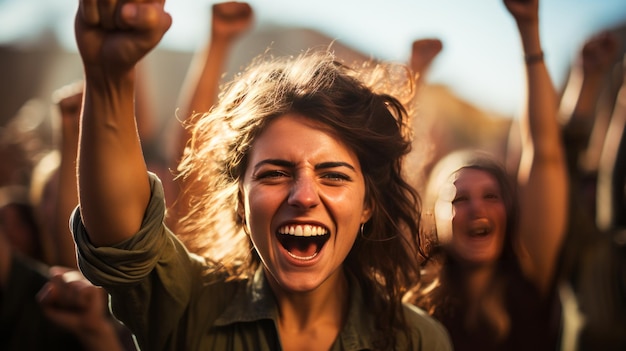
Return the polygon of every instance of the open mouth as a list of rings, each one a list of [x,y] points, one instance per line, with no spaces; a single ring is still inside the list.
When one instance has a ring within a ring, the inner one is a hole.
[[[327,229],[321,226],[303,225],[292,225],[279,228],[277,236],[279,242],[285,249],[292,258],[303,261],[311,260],[317,256],[330,237]]]
[[[479,237],[486,236],[491,233],[492,229],[491,225],[488,220],[484,219],[480,219],[473,222],[469,229],[469,235],[472,237]]]

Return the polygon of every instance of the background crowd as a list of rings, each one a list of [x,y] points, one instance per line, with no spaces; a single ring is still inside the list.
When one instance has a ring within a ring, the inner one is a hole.
[[[508,322],[501,311],[516,305],[515,294],[487,294],[467,304],[480,307],[461,312],[456,306],[459,296],[444,296],[446,289],[435,290],[449,279],[458,284],[464,275],[447,275],[440,267],[455,259],[436,255],[446,251],[440,227],[423,229],[439,239],[433,239],[433,257],[425,265],[422,285],[430,284],[410,299],[448,326],[455,349],[474,349],[483,335],[458,336],[468,329],[493,327],[496,341],[514,334],[508,342],[529,341],[528,334],[545,343],[538,348],[563,350],[622,349],[626,346],[626,242],[626,68],[624,33],[610,28],[587,39],[571,66],[565,86],[552,87],[548,72],[533,72],[551,48],[540,45],[538,29],[524,22],[539,14],[513,8],[514,0],[504,2],[518,27],[525,57],[519,57],[519,64],[528,66],[527,108],[517,116],[495,116],[454,96],[446,87],[428,84],[429,67],[445,47],[445,41],[435,38],[416,38],[405,63],[417,74],[416,96],[411,103],[414,139],[412,152],[406,160],[406,177],[424,198],[423,214],[429,215],[430,178],[434,177],[440,161],[459,150],[486,152],[498,166],[484,166],[473,158],[457,161],[446,177],[463,167],[502,167],[502,178],[513,178],[511,196],[519,196],[522,212],[516,225],[520,239],[529,243],[513,255],[516,268],[502,268],[505,276],[520,275],[511,287],[536,293],[536,315],[512,311],[531,319]],[[83,82],[68,80],[67,85],[57,88],[45,109],[33,102],[25,104],[15,116],[3,116],[0,140],[0,287],[0,345],[4,349],[66,349],[136,349],[129,331],[109,314],[105,291],[92,285],[78,273],[75,248],[68,222],[78,200],[75,172]],[[195,54],[180,85],[180,93],[167,121],[153,119],[155,106],[147,67],[138,65],[135,112],[138,130],[148,170],[157,174],[163,182],[168,209],[167,226],[184,234],[187,228],[177,220],[189,213],[187,193],[181,193],[171,171],[176,169],[189,136],[181,124],[192,114],[209,110],[215,104],[226,65],[235,44],[254,28],[254,10],[245,4],[212,7],[212,25],[206,42]],[[560,152],[564,157],[557,162],[563,174],[537,188],[532,186],[536,169],[529,165],[545,158],[552,162]],[[367,59],[335,43],[337,55],[349,63]],[[45,282],[58,280],[59,285],[72,284],[71,297],[59,297],[60,290]],[[510,281],[495,278],[486,287],[494,292]],[[540,338],[529,325],[541,322],[547,333]],[[468,288],[460,299],[460,307],[473,290]],[[510,349],[510,344],[497,344],[496,349]],[[426,218],[421,224],[436,227]],[[499,191],[506,193],[503,180]],[[39,332],[40,338],[28,337]],[[529,134],[532,146],[527,145]]]

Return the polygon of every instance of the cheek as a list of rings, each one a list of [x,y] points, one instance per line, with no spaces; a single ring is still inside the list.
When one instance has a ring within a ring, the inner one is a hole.
[[[326,193],[321,196],[323,203],[330,215],[346,227],[349,228],[356,228],[354,232],[358,233],[361,224],[368,221],[370,213],[366,210],[364,196],[362,193],[357,194],[353,193],[349,194],[345,192],[341,194],[333,194]]]
[[[454,215],[454,211],[451,203],[447,201],[437,201],[435,208],[435,214],[434,214],[438,240],[442,243],[446,243],[450,241],[452,237]]]
[[[267,204],[267,200],[265,196],[257,194],[253,189],[252,192],[244,193],[243,200],[245,211],[245,218],[247,229],[246,231],[252,241],[253,245],[262,257],[266,257],[269,244],[269,238],[267,234],[269,229],[271,216],[271,208]]]
[[[498,219],[498,224],[500,227],[503,233],[504,236],[507,230],[507,214],[506,210],[503,205],[501,208],[500,208],[496,211],[496,215]]]
[[[274,211],[274,203],[276,202],[271,192],[264,192],[253,189],[250,191],[244,193],[244,200],[245,214],[247,217],[248,222],[251,226],[261,220],[269,218],[269,214]]]

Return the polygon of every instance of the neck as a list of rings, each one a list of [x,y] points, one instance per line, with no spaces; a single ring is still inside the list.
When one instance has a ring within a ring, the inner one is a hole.
[[[466,295],[469,302],[475,302],[481,299],[484,294],[494,285],[492,285],[495,273],[496,265],[479,265],[481,266],[462,267],[461,278],[464,285],[464,290],[466,291]]]
[[[503,285],[495,281],[496,265],[488,265],[490,266],[472,267],[475,269],[467,269],[463,274],[465,289],[467,293],[467,306],[465,320],[465,325],[471,328],[480,327],[482,324],[480,320],[487,324],[494,334],[496,339],[501,339],[508,335],[510,324],[508,313],[506,310],[503,293]]]
[[[336,328],[337,332],[341,329],[347,315],[348,309],[349,285],[344,272],[340,269],[322,284],[313,290],[302,292],[294,292],[286,291],[276,286],[275,282],[270,283],[276,297],[279,313],[279,329],[283,332],[293,333],[302,332],[316,328],[320,326]]]

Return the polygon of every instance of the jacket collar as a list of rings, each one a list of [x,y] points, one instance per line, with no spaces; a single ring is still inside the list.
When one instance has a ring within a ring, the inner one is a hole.
[[[273,320],[275,327],[278,322],[278,308],[272,291],[267,281],[262,266],[245,285],[245,289],[239,289],[231,303],[215,322],[215,326],[225,326],[242,322],[252,322],[266,319]],[[364,302],[362,293],[359,283],[351,273],[347,272],[350,290],[349,310],[346,322],[333,346],[332,350],[372,350],[372,342],[370,337],[375,329],[374,319]]]

